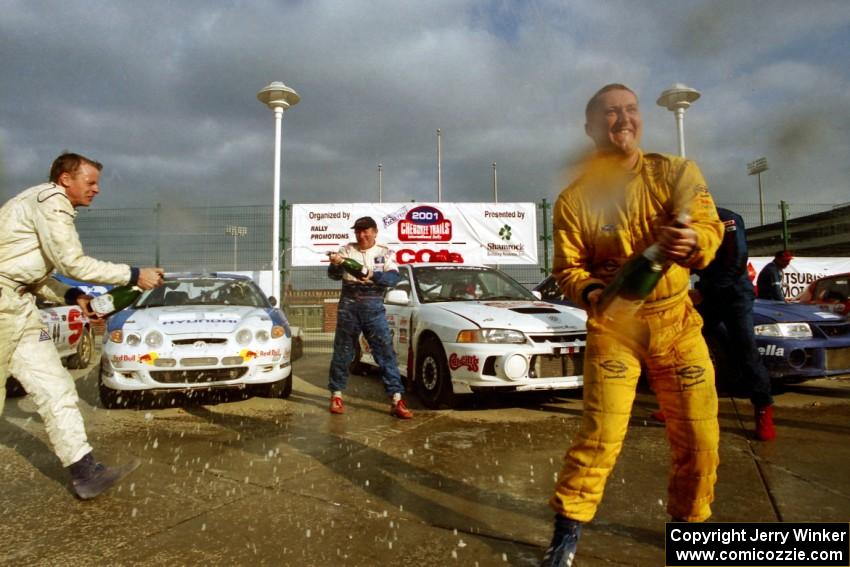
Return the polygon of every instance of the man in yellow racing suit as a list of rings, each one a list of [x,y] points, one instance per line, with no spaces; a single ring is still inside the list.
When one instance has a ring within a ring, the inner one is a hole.
[[[688,297],[689,268],[703,268],[711,261],[723,237],[723,228],[700,170],[691,160],[662,154],[644,154],[639,148],[642,123],[636,95],[622,84],[604,86],[587,103],[585,128],[597,149],[579,177],[561,193],[554,207],[554,274],[564,295],[589,311],[584,371],[583,420],[578,434],[567,454],[550,504],[556,511],[554,536],[542,565],[571,565],[582,525],[594,516],[625,437],[642,363],[664,414],[673,459],[668,486],[668,513],[676,520],[701,521],[709,518],[718,462],[719,435],[714,372],[701,331],[702,321]],[[668,261],[665,273],[636,315],[623,320],[603,319],[595,309],[603,288],[629,258],[639,253],[657,241]]]
[[[0,414],[4,403],[6,378],[11,374],[16,377],[30,396],[43,420],[50,443],[62,463],[71,473],[73,490],[81,499],[93,498],[114,484],[138,465],[133,463],[116,467],[106,467],[95,461],[86,434],[73,378],[62,365],[54,344],[43,323],[35,303],[35,295],[57,303],[79,304],[87,314],[89,297],[80,290],[63,284],[51,277],[54,269],[73,279],[111,284],[133,284],[145,289],[161,285],[162,270],[158,268],[132,268],[127,265],[104,262],[84,255],[74,224],[76,207],[89,205],[99,190],[98,181],[102,164],[76,154],[63,154],[54,161],[50,175],[50,182],[30,188],[11,199],[0,208]]]

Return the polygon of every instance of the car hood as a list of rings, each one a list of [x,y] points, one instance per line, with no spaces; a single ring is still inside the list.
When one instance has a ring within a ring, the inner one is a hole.
[[[483,328],[505,328],[528,332],[581,331],[585,329],[586,314],[583,310],[541,301],[470,301],[435,304],[436,307],[469,320]]]
[[[786,303],[777,301],[755,299],[753,312],[755,323],[774,322],[808,322],[841,321],[843,317],[835,313],[822,309],[815,305],[811,305],[795,303]]]
[[[240,327],[251,322],[272,321],[269,315],[264,308],[237,306],[174,306],[172,307],[158,307],[135,310],[126,320],[124,324],[124,329],[156,329],[167,335],[174,335],[208,333],[231,333]]]

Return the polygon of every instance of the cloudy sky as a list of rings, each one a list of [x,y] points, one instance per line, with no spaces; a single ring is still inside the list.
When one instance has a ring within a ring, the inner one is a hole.
[[[685,116],[687,154],[698,161],[719,203],[757,203],[757,180],[747,175],[746,162],[765,155],[771,168],[763,176],[766,202],[843,203],[850,201],[850,6],[846,1],[467,0],[137,1],[108,0],[0,0],[0,195],[3,199],[46,179],[52,158],[69,148],[105,163],[99,208],[162,204],[271,204],[274,144],[274,115],[256,99],[256,93],[272,81],[284,81],[303,98],[285,114],[282,195],[292,203],[377,201],[378,163],[383,165],[384,202],[437,200],[437,127],[442,130],[442,194],[445,201],[491,201],[493,165],[496,161],[500,201],[554,199],[565,182],[563,166],[590,147],[583,130],[583,106],[591,94],[606,82],[626,82],[641,96],[645,125],[643,147],[675,154],[677,148],[674,115],[654,103],[661,91],[680,81],[703,94]]]

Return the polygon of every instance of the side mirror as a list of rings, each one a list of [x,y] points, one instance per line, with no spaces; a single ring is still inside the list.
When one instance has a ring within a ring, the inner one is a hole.
[[[409,296],[406,290],[402,289],[390,289],[387,293],[384,299],[385,303],[397,305],[408,305],[410,300]]]
[[[542,300],[542,294],[541,292],[537,290],[533,290],[532,293],[538,300]]]
[[[277,300],[274,296],[270,296],[269,295],[268,300],[272,307],[276,307],[277,305]]]

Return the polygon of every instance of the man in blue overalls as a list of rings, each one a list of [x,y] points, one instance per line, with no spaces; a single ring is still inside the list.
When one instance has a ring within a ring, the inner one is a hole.
[[[349,368],[354,356],[354,348],[361,332],[369,344],[373,357],[380,367],[384,386],[392,401],[390,414],[401,419],[411,419],[413,415],[402,398],[404,390],[400,375],[383,304],[383,296],[386,289],[398,283],[400,275],[391,250],[387,247],[376,243],[377,225],[372,217],[360,217],[353,225],[356,241],[347,244],[329,255],[328,277],[335,280],[342,280],[342,291],[339,303],[333,353],[330,369],[328,387],[331,393],[330,412],[336,414],[344,413],[342,393],[347,384]],[[344,267],[346,259],[354,260],[361,268],[349,266]]]
[[[755,410],[756,436],[759,440],[768,441],[775,439],[770,377],[762,361],[755,342],[753,316],[754,289],[747,270],[748,254],[744,223],[741,216],[727,209],[718,208],[718,215],[725,227],[724,238],[714,260],[704,269],[696,272],[700,278],[695,287],[698,292],[697,307],[704,320],[704,332],[708,335],[714,334],[721,323],[726,327],[728,342],[723,344],[728,353],[727,359],[738,366],[741,378]]]

